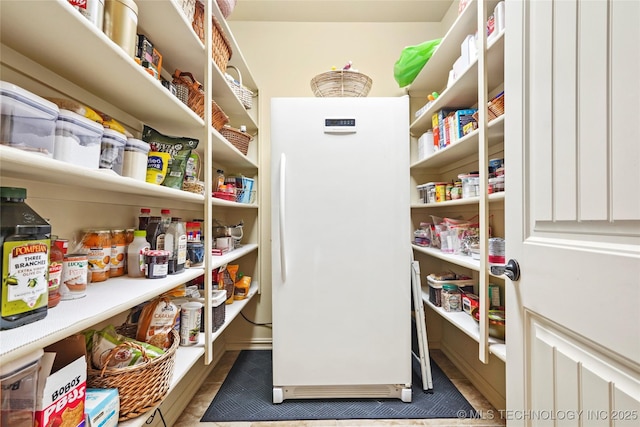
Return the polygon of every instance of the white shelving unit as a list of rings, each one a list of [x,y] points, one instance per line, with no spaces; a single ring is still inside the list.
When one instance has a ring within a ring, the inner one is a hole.
[[[480,337],[478,323],[470,316],[464,312],[447,312],[442,307],[438,307],[429,301],[429,291],[423,287],[422,294],[422,299],[425,304],[449,322],[453,324],[467,335],[477,342],[479,342]],[[501,360],[506,361],[506,346],[504,341],[490,337],[489,340],[489,346],[490,352],[494,354]]]
[[[483,50],[479,42],[478,58],[472,62],[453,83],[447,86],[449,71],[461,53],[461,44],[467,35],[475,33],[481,18],[483,7],[489,15],[499,1],[491,0],[472,0],[456,19],[429,60],[408,89],[413,105],[416,110],[427,104],[427,95],[433,92],[439,92],[439,97],[413,119],[410,128],[414,141],[432,127],[432,116],[443,108],[477,108],[482,98],[490,99],[489,94],[501,90],[504,79],[504,50],[505,32],[498,33]],[[444,148],[423,159],[419,159],[414,154],[411,166],[412,184],[419,185],[431,181],[448,181],[459,174],[487,167],[489,156],[503,156],[505,117],[502,115]],[[419,197],[418,192],[414,187],[411,208],[413,228],[418,228],[420,222],[431,222],[431,215],[442,217],[470,217],[477,214],[477,220],[487,236],[490,226],[494,236],[504,236],[504,208],[505,192],[486,194],[474,197],[435,203],[424,203]],[[423,262],[422,271],[430,274],[429,264],[442,269],[462,270],[478,279],[478,292],[487,287],[489,281],[503,284],[503,278],[483,271],[486,263],[464,255],[445,254],[436,248],[413,245],[414,257]],[[449,313],[430,303],[427,292],[422,294],[425,305],[479,344],[479,358],[483,362],[483,347],[501,360],[506,361],[506,342],[481,335],[479,326],[466,312]],[[484,78],[487,82],[486,93],[482,95]]]
[[[199,141],[196,151],[200,158],[206,187],[205,196],[118,176],[112,172],[71,166],[57,160],[0,145],[0,177],[2,185],[27,188],[27,204],[51,221],[53,234],[70,239],[80,230],[93,227],[116,228],[136,226],[140,206],[147,206],[158,212],[162,208],[170,208],[173,216],[204,219],[203,234],[210,240],[213,218],[229,224],[245,223],[242,246],[222,256],[206,257],[205,265],[162,279],[111,278],[103,282],[89,284],[86,296],[81,299],[61,302],[42,320],[14,329],[0,332],[0,359],[5,363],[125,313],[132,307],[198,277],[211,277],[211,270],[231,262],[240,264],[241,270],[254,279],[249,298],[227,306],[225,327],[202,338],[198,346],[178,348],[172,390],[204,355],[204,364],[212,361],[213,343],[259,290],[260,255],[259,246],[259,203],[244,204],[213,198],[209,178],[219,167],[230,173],[240,173],[255,180],[255,190],[260,192],[257,107],[247,110],[227,84],[224,74],[207,55],[207,47],[200,41],[175,0],[138,0],[138,33],[146,35],[163,56],[163,76],[169,79],[175,69],[191,72],[229,117],[229,125],[238,128],[243,124],[254,138],[246,156],[211,127],[211,118],[201,118],[151,76],[101,31],[76,11],[67,0],[51,0],[38,2],[1,2],[0,7],[0,68],[2,79],[39,95],[71,99],[107,113],[138,137],[145,124],[167,135],[196,137]],[[215,1],[207,1],[231,43],[232,57],[229,63],[241,71],[243,84],[257,96],[258,87],[234,38]],[[123,425],[143,425],[148,417],[143,415]],[[210,303],[211,281],[205,280],[206,305]],[[205,312],[205,322],[211,322],[210,310]],[[205,241],[205,248],[211,248],[211,242]]]

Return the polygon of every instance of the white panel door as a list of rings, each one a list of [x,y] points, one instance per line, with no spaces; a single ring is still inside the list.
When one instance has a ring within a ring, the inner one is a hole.
[[[505,165],[507,170],[506,232],[507,256],[520,262],[521,279],[507,283],[507,418],[509,425],[640,425],[640,23],[640,2],[636,0],[538,0],[534,1],[507,1],[506,25],[523,31],[509,31],[506,43],[505,97],[506,107]]]

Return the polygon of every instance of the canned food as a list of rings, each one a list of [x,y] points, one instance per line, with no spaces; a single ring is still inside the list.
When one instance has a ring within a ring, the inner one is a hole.
[[[98,282],[106,280],[110,277],[111,261],[111,230],[85,230],[82,242],[82,246],[87,252],[87,256],[90,282]]]
[[[438,202],[442,202],[446,201],[446,183],[436,183],[435,188],[435,201]]]
[[[111,230],[111,249],[110,272],[110,277],[118,277],[125,274],[125,269],[126,247],[127,243],[126,238],[126,234],[124,229],[117,229],[115,230]]]
[[[70,300],[84,297],[86,294],[88,270],[88,257],[84,254],[65,254],[63,260],[61,281],[59,290],[61,296],[61,300]]]

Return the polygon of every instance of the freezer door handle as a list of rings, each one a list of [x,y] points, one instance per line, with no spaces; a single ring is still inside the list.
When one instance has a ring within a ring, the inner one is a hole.
[[[280,255],[281,273],[282,283],[285,283],[286,279],[286,262],[285,239],[285,201],[286,187],[285,183],[286,173],[286,156],[282,152],[280,162],[280,187],[279,210],[279,226],[280,248]]]

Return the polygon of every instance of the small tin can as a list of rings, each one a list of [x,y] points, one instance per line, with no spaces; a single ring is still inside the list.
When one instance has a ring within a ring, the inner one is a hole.
[[[462,311],[462,306],[461,293],[457,285],[451,284],[443,284],[441,293],[442,307],[445,311],[449,312],[453,312]]]
[[[491,264],[498,264],[505,265],[505,241],[503,238],[496,237],[488,239],[488,262]]]
[[[84,254],[65,254],[63,260],[61,281],[59,290],[61,296],[61,300],[69,300],[83,298],[86,294],[88,271],[88,257]]]
[[[180,310],[180,346],[188,346],[197,344],[199,341],[201,320],[203,304],[196,301],[191,301],[181,305]]]
[[[168,267],[169,251],[161,250],[149,250],[144,253],[145,257],[145,274],[146,278],[153,279],[163,278],[167,277],[168,271]]]

